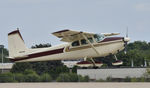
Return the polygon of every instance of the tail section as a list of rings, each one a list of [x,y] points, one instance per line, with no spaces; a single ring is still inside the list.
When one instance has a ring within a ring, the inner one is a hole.
[[[24,54],[27,50],[27,49],[25,45],[24,41],[19,31],[20,30],[16,30],[14,31],[9,33],[8,36],[8,45],[9,53],[9,57],[17,57]]]

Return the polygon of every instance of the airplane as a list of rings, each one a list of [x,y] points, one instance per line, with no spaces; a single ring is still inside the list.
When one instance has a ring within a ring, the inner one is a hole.
[[[130,38],[126,37],[110,37],[113,36],[121,34],[119,33],[102,33],[96,34],[98,33],[93,33],[78,31],[71,30],[67,29],[51,33],[55,36],[62,39],[60,40],[67,43],[53,46],[52,47],[44,48],[30,49],[26,47],[22,36],[18,28],[17,30],[16,30],[9,33],[8,34],[8,41],[9,57],[11,61],[16,62],[31,62],[42,61],[61,60],[66,60],[79,59],[84,58],[85,63],[89,57],[93,64],[94,67],[96,63],[93,59],[93,58],[98,57],[104,57],[110,55],[115,55],[119,52],[125,49],[126,45],[130,40]],[[120,62],[122,65],[122,62],[118,61],[116,57],[116,63],[112,63],[115,65],[120,65]]]

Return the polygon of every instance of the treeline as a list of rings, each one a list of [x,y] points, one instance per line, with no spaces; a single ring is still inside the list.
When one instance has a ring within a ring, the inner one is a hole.
[[[5,48],[3,48],[3,50],[2,49],[1,47],[0,50],[0,62],[2,62],[2,51],[3,51],[3,61],[5,63],[11,62],[10,61],[7,57],[8,57],[8,50]]]
[[[80,75],[78,75],[75,73],[63,73],[59,74],[59,76],[54,80],[50,74],[48,73],[44,73],[40,75],[38,75],[35,71],[31,70],[28,70],[28,69],[23,72],[19,73],[10,73],[12,72],[0,74],[0,81],[1,83],[10,82],[50,82],[54,81],[61,82],[87,82],[89,81],[89,77],[87,76],[84,77]]]
[[[25,70],[30,70],[35,71],[36,74],[41,75],[45,73],[47,73],[51,75],[52,79],[56,79],[59,75],[61,73],[69,73],[69,68],[68,68],[61,63],[61,61],[49,61],[47,62],[41,62],[27,63],[16,63],[14,64],[12,70],[11,68],[11,72],[15,74],[16,73],[21,73],[27,71]]]
[[[12,72],[0,74],[0,83],[13,82],[90,82],[88,81],[97,82],[150,82],[150,71],[148,68],[147,71],[142,77],[135,78],[137,77],[130,78],[132,77],[120,78],[115,78],[109,77],[104,80],[105,79],[94,80],[90,80],[88,76],[84,76],[78,75],[75,73],[63,73],[59,74],[59,75],[54,81],[52,78],[50,74],[46,73],[44,73],[40,75],[38,75],[35,71],[31,70],[25,70],[24,72],[20,73],[10,73]]]

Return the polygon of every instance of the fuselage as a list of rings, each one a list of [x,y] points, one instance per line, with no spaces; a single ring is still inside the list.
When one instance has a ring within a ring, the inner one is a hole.
[[[72,47],[71,43],[68,43],[55,46],[47,48],[36,49],[32,49],[20,57],[15,58],[15,57],[11,59],[12,61],[17,62],[29,62],[42,61],[59,60],[64,60],[77,59],[86,58],[84,57],[88,58],[99,57],[103,57],[107,56],[111,54],[115,54],[124,49],[125,39],[124,37],[108,37],[103,40],[99,42],[93,42],[92,44],[99,53],[98,55],[93,48],[92,48],[90,44],[88,44]]]

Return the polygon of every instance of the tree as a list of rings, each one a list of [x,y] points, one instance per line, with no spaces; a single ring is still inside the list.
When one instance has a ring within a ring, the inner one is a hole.
[[[63,73],[59,75],[56,80],[58,82],[69,82],[70,81],[69,78],[70,78],[68,74],[67,73]]]
[[[89,77],[88,76],[84,76],[84,77],[80,75],[78,75],[78,81],[81,82],[89,82]]]
[[[89,81],[89,77],[88,76],[84,76],[84,77],[80,75],[78,75],[75,73],[62,73],[57,77],[56,81],[59,82],[88,82]]]
[[[51,82],[52,81],[52,77],[47,73],[45,73],[41,75],[40,80],[43,82]]]
[[[29,74],[25,76],[25,82],[39,82],[40,81],[40,77],[36,74]]]
[[[77,66],[74,66],[72,69],[73,74],[74,73],[77,73]]]
[[[69,78],[70,82],[78,82],[78,75],[75,73],[69,73]]]
[[[14,73],[14,79],[18,82],[25,82],[25,75],[24,75],[21,73]]]
[[[8,82],[15,82],[14,77],[12,73],[2,73],[4,74],[0,74],[0,82],[5,82],[3,83]]]
[[[89,82],[90,78],[89,80],[89,76],[85,76],[84,79],[85,82]]]
[[[3,62],[6,63],[10,62],[11,61],[7,58],[5,57],[8,57],[8,50],[5,48],[3,48]],[[2,62],[2,48],[0,48],[0,62]]]
[[[54,78],[52,79],[56,79],[59,75],[59,74],[64,73],[69,73],[69,68],[68,68],[65,66],[59,66],[57,67],[58,66],[54,67],[49,70],[49,74]]]
[[[138,82],[138,79],[134,77],[135,78],[131,78],[131,82]]]
[[[40,80],[40,76],[38,74],[37,75],[35,71],[31,70],[25,70],[24,75],[25,75],[24,79],[25,77],[25,82],[39,82]]]
[[[25,71],[27,69],[32,69],[32,64],[28,63],[15,63],[12,68],[11,71],[13,73],[21,73]]]
[[[128,49],[134,49],[143,50],[147,50],[149,47],[147,42],[143,41],[144,42],[140,41],[135,41],[135,42],[128,44]]]

